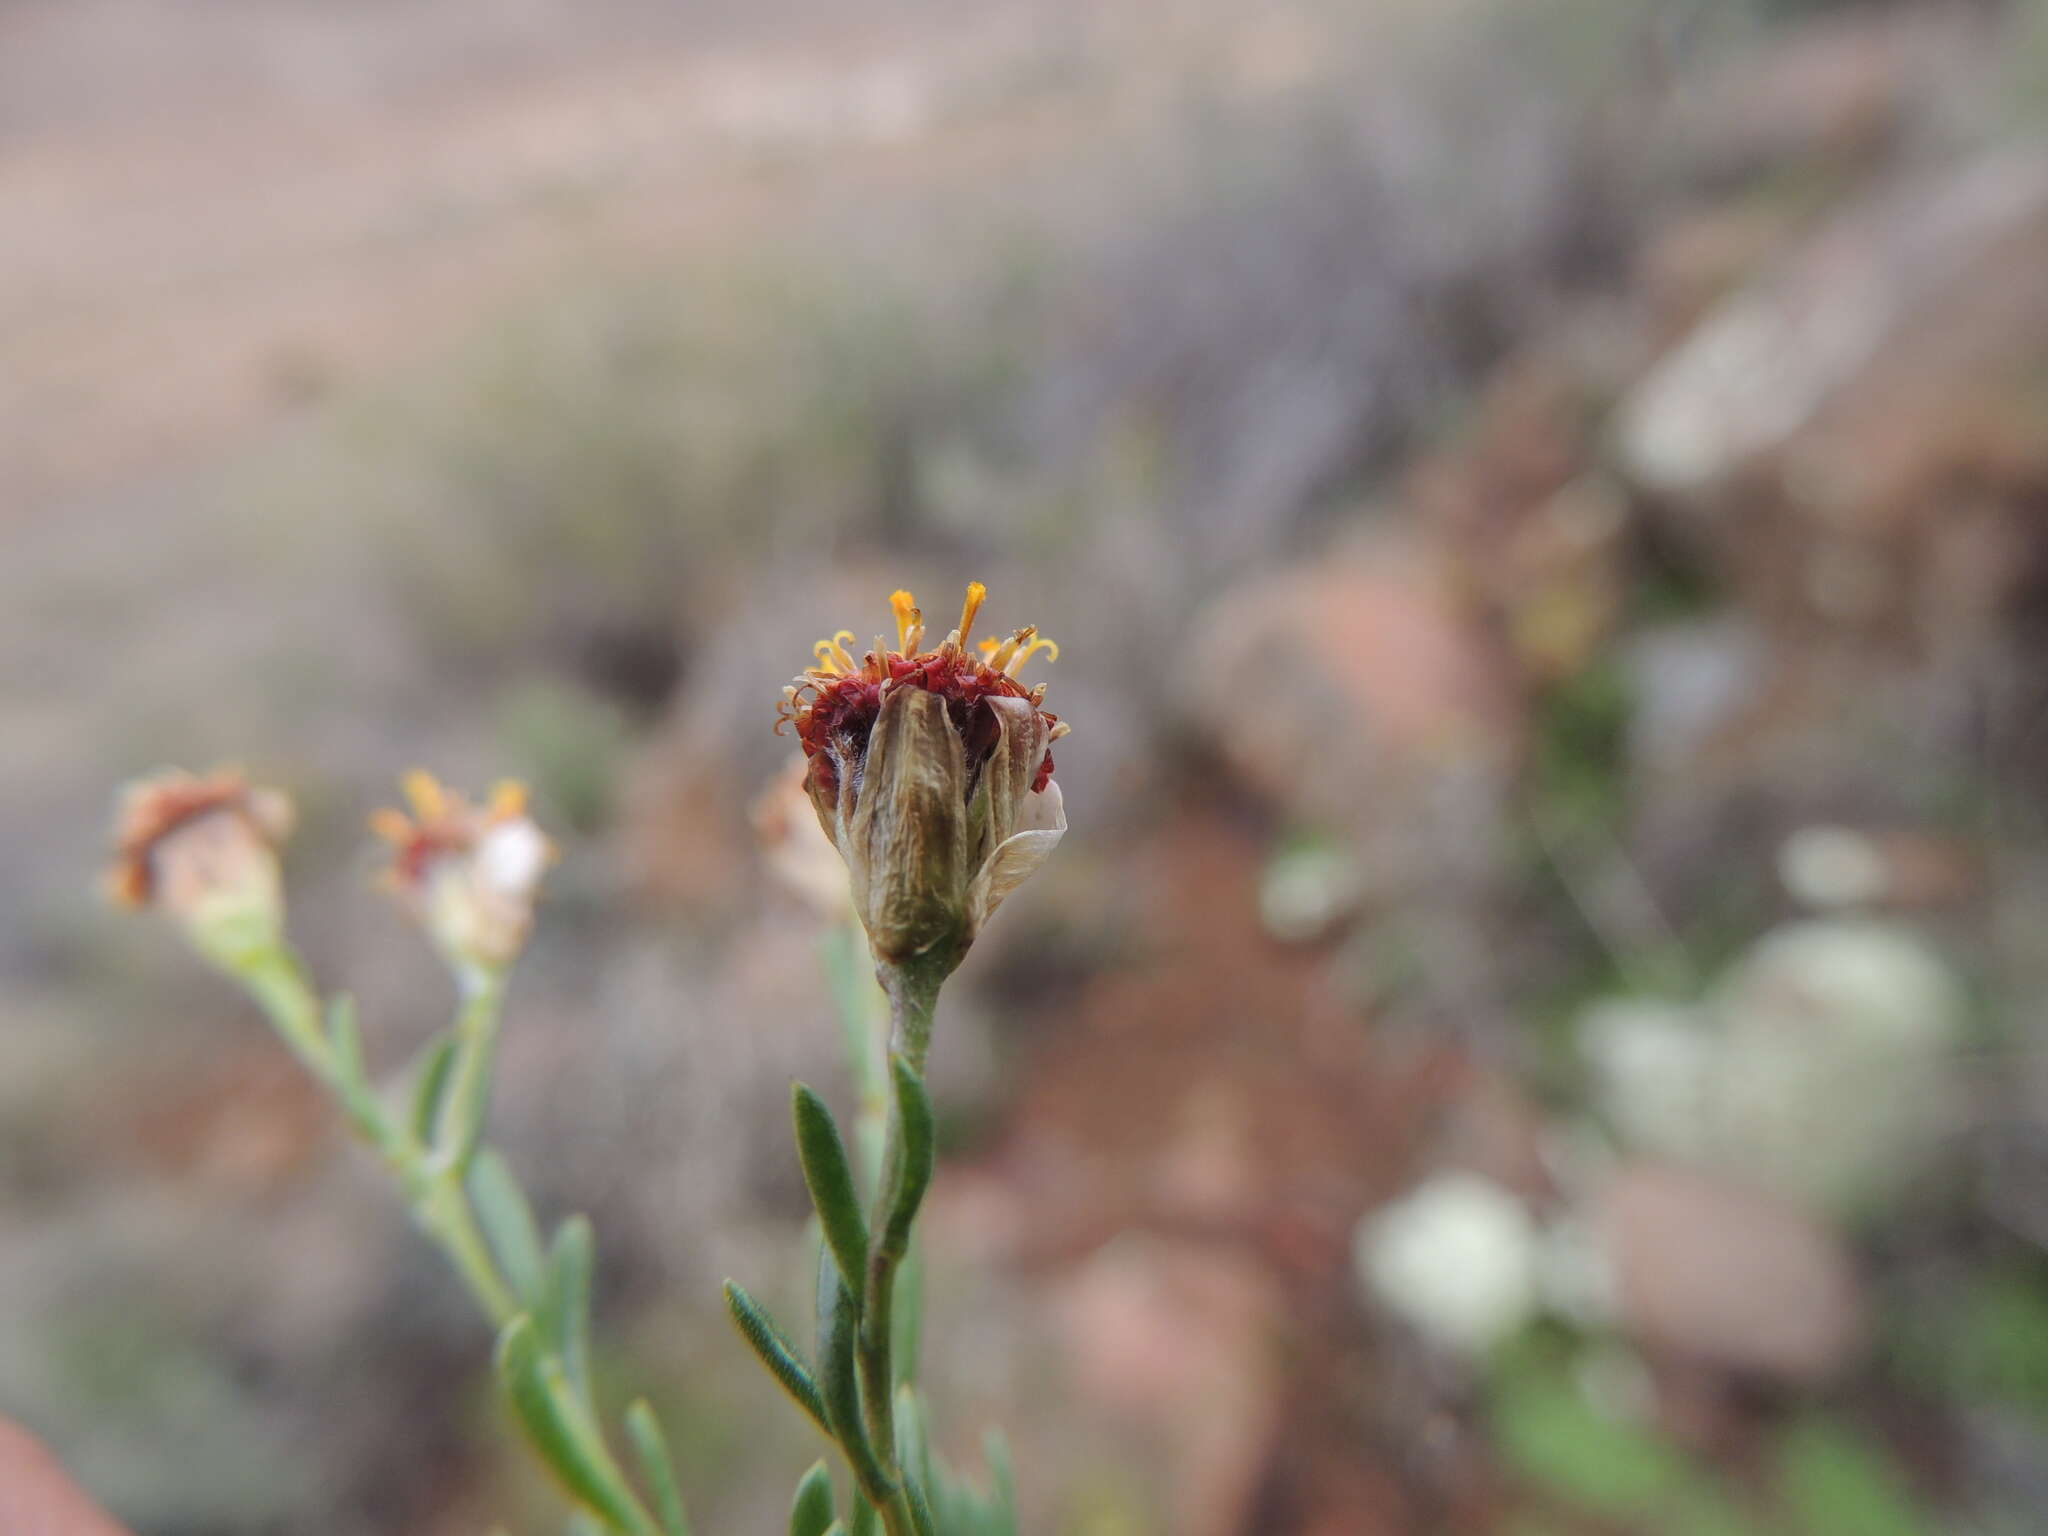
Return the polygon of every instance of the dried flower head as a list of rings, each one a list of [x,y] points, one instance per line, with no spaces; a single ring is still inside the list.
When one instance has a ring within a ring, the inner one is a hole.
[[[779,718],[793,727],[807,759],[805,786],[823,827],[847,865],[855,902],[879,964],[888,967],[926,956],[950,970],[1006,895],[1039,866],[1066,829],[1049,746],[1069,729],[1043,708],[1044,684],[1027,689],[1017,678],[1022,666],[1041,650],[1056,659],[1057,647],[1030,627],[976,643],[972,632],[986,589],[970,583],[959,623],[935,648],[926,650],[924,617],[907,590],[891,596],[898,638],[892,648],[881,636],[856,663],[849,630],[817,643],[815,662],[786,690]]]
[[[181,921],[203,952],[224,963],[280,940],[283,910],[278,854],[293,825],[291,801],[281,791],[252,788],[239,771],[224,767],[204,776],[171,769],[127,785],[120,796],[115,825],[115,860],[105,880],[109,899],[129,908],[157,907]]]
[[[510,780],[496,784],[483,807],[476,807],[421,769],[406,774],[402,785],[413,814],[385,808],[372,815],[371,828],[393,847],[392,860],[384,874],[384,883],[431,936],[459,977],[501,971],[517,957],[528,937],[541,878],[556,852],[528,813],[525,787]]]

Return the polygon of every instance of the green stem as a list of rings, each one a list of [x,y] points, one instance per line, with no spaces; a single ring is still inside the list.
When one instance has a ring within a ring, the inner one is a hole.
[[[495,1328],[502,1330],[524,1311],[510,1284],[505,1279],[478,1222],[464,1174],[477,1148],[489,1097],[503,997],[502,975],[476,973],[462,977],[463,1001],[454,1026],[457,1053],[443,1107],[425,1143],[376,1116],[368,1121],[351,1115],[350,1124],[381,1153],[396,1177],[417,1224],[440,1248]],[[354,1081],[322,1027],[322,1007],[298,957],[281,944],[238,956],[229,969],[261,1006],[280,1038],[305,1067],[345,1104],[368,1088]],[[610,1468],[633,1522],[623,1527],[605,1517],[604,1526],[631,1536],[651,1536],[657,1529],[614,1465]]]
[[[480,1228],[462,1182],[444,1179],[432,1182],[412,1206],[418,1224],[440,1246],[494,1326],[501,1329],[523,1310],[510,1288],[503,1279]]]
[[[898,963],[877,963],[876,975],[889,1002],[892,1025],[891,1049],[904,1058],[918,1075],[923,1077],[930,1045],[934,1011],[940,988],[959,962],[965,948],[945,945]]]
[[[254,953],[232,971],[256,1000],[287,1047],[324,1085],[337,1086],[336,1064],[331,1046],[321,1029],[321,1007],[298,958],[290,948],[280,945]]]
[[[877,1190],[883,1164],[889,1098],[884,1053],[888,1017],[886,1000],[875,982],[872,967],[866,962],[866,942],[857,920],[850,916],[827,929],[823,937],[825,968],[842,1032],[845,1052],[856,1095],[854,1134],[858,1174],[871,1197]]]
[[[878,1240],[871,1251],[865,1282],[857,1347],[863,1411],[871,1444],[897,1486],[897,1492],[880,1512],[891,1535],[915,1531],[902,1468],[897,1452],[894,1418],[895,1389],[893,1324],[895,1281],[901,1255],[890,1251]],[[929,1051],[936,1000],[941,986],[958,962],[958,952],[930,953],[899,964],[877,964],[876,974],[891,1009],[891,1046],[921,1077]],[[879,1237],[889,1217],[895,1173],[903,1157],[901,1110],[891,1092],[884,1148],[870,1229]]]
[[[462,1002],[454,1024],[456,1047],[448,1087],[433,1129],[429,1160],[436,1174],[459,1182],[479,1144],[490,1095],[504,996],[503,973],[475,971],[462,976]]]

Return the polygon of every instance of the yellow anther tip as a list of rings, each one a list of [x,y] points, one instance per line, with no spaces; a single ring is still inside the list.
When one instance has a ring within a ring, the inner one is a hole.
[[[446,812],[446,798],[444,790],[434,775],[424,769],[414,768],[403,776],[401,783],[404,794],[417,816],[423,821],[439,819]]]
[[[372,813],[368,820],[371,832],[381,839],[396,846],[401,846],[410,840],[413,832],[413,822],[403,813],[393,808],[382,808]]]

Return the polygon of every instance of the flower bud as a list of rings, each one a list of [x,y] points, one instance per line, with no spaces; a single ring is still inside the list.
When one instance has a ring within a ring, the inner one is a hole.
[[[478,808],[422,770],[407,774],[403,785],[413,815],[386,808],[372,816],[371,826],[394,850],[383,881],[404,907],[424,928],[465,985],[485,980],[508,967],[525,946],[543,873],[556,855],[552,844],[527,814],[525,788],[508,780],[495,785],[485,806]]]
[[[278,854],[291,829],[294,811],[281,791],[252,788],[237,770],[222,769],[203,777],[172,769],[132,783],[122,791],[115,826],[116,856],[106,881],[109,898],[128,908],[156,907],[177,920],[201,955],[232,971],[282,943],[283,903]]]
[[[1042,707],[1043,685],[1027,690],[1016,678],[1024,662],[1041,649],[1057,657],[1057,647],[1028,627],[1001,641],[972,642],[973,626],[985,589],[970,584],[960,623],[935,649],[925,650],[923,617],[907,591],[892,596],[898,634],[894,649],[879,638],[858,664],[846,647],[852,634],[845,630],[816,646],[817,661],[786,691],[781,717],[794,727],[808,762],[805,785],[820,822],[847,866],[855,906],[883,968],[922,962],[942,973],[953,968],[1004,898],[1043,862],[1066,828],[1049,746],[1068,729]]]

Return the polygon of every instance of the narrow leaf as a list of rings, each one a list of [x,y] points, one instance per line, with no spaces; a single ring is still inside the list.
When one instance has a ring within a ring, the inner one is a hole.
[[[354,1000],[344,993],[335,997],[328,1006],[327,1023],[335,1085],[348,1118],[358,1133],[378,1149],[389,1150],[390,1128],[373,1086],[368,1080]]]
[[[820,1253],[818,1293],[818,1325],[820,1388],[827,1421],[862,1489],[873,1499],[883,1498],[894,1492],[894,1485],[867,1438],[861,1405],[856,1356],[857,1323],[852,1299],[827,1249]]]
[[[868,1267],[868,1235],[843,1141],[828,1108],[810,1088],[798,1082],[792,1088],[792,1111],[800,1161],[825,1237],[838,1269],[852,1291],[857,1292]]]
[[[327,1030],[337,1075],[345,1084],[366,1084],[359,1025],[354,1000],[347,994],[338,994],[329,1002],[327,1010]]]
[[[930,1508],[917,1480],[906,1475],[905,1486],[916,1536],[937,1536]]]
[[[891,1065],[898,1121],[896,1153],[887,1172],[888,1214],[879,1241],[880,1251],[891,1259],[900,1259],[909,1249],[912,1226],[933,1174],[935,1126],[932,1104],[920,1078],[901,1056],[891,1054]]]
[[[690,1528],[662,1429],[651,1405],[641,1398],[632,1403],[625,1415],[626,1432],[645,1484],[652,1496],[655,1512],[666,1536],[690,1536]]]
[[[830,1476],[825,1461],[819,1460],[809,1469],[800,1482],[794,1499],[788,1527],[789,1536],[823,1536],[835,1523],[834,1497]]]
[[[586,1217],[578,1213],[564,1220],[558,1227],[548,1253],[544,1280],[545,1322],[553,1336],[567,1375],[585,1401],[590,1401],[590,1301],[595,1259],[592,1226]],[[497,1159],[487,1150],[478,1163]]]
[[[927,1427],[921,1401],[913,1388],[906,1384],[898,1387],[895,1394],[894,1421],[898,1464],[926,1490],[933,1489],[933,1467]]]
[[[645,1517],[603,1445],[601,1437],[570,1388],[557,1363],[547,1356],[530,1317],[515,1317],[500,1334],[495,1361],[498,1377],[530,1442],[569,1494],[620,1531],[642,1532],[647,1529]]]
[[[873,1505],[865,1498],[856,1494],[847,1536],[881,1536],[882,1528],[879,1516]]]
[[[451,1035],[442,1034],[428,1046],[415,1073],[409,1123],[414,1140],[422,1146],[431,1146],[454,1059],[455,1041]]]
[[[1006,1437],[998,1430],[991,1429],[984,1438],[984,1456],[991,1477],[993,1507],[997,1517],[990,1536],[1016,1536],[1017,1524],[1016,1494],[1012,1461]]]
[[[922,1313],[924,1266],[921,1250],[913,1246],[898,1269],[891,1297],[891,1338],[893,1379],[899,1382],[915,1381],[918,1376]]]
[[[724,1295],[732,1321],[771,1375],[829,1438],[832,1432],[818,1385],[797,1349],[768,1314],[737,1284],[728,1279],[724,1284]]]
[[[503,1272],[524,1307],[540,1310],[546,1302],[547,1267],[542,1254],[539,1232],[531,1207],[510,1168],[493,1148],[483,1148],[469,1166],[467,1186],[480,1223]]]

